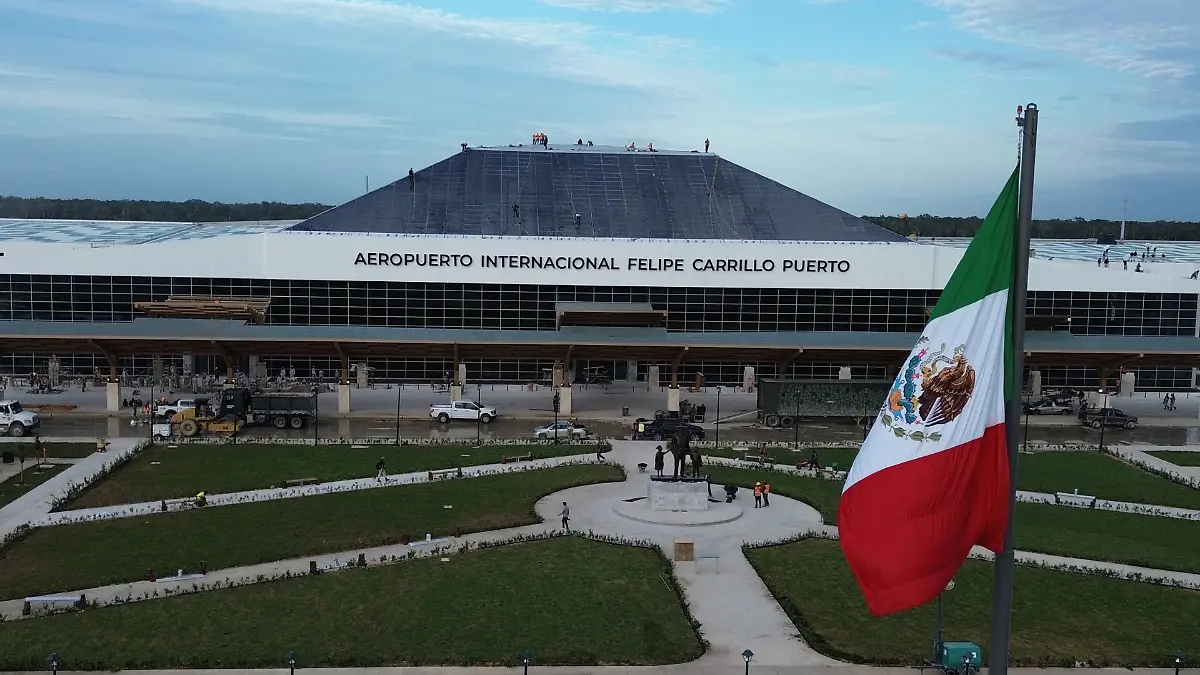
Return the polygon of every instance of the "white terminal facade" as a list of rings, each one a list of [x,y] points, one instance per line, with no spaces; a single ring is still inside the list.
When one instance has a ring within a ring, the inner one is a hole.
[[[207,224],[0,220],[0,322],[67,322],[97,324],[133,321],[143,315],[136,305],[176,298],[253,299],[264,302],[267,325],[471,331],[555,331],[564,305],[610,308],[614,314],[644,306],[660,311],[665,333],[793,333],[800,349],[807,333],[917,334],[963,252],[964,241],[909,241],[709,153],[638,152],[573,144],[563,147],[472,148],[305,222]],[[1190,244],[1152,243],[1125,243],[1109,247],[1085,242],[1034,242],[1027,302],[1032,330],[1066,331],[1079,336],[1197,338],[1197,280],[1188,277],[1200,266],[1200,248]],[[761,377],[839,378],[885,379],[895,374],[882,365],[807,363],[799,357],[780,373],[775,363],[707,362],[687,365],[709,384],[741,384],[748,365]],[[462,364],[470,381],[537,382],[553,364],[496,354]],[[366,359],[375,378],[422,383],[441,380],[451,367],[444,359]],[[1160,366],[1132,370],[1140,389],[1179,390],[1194,388],[1192,368]],[[1097,387],[1098,371],[1067,362],[1039,367],[1042,386]],[[336,358],[265,356],[258,365],[270,375],[292,367],[300,374],[337,371]],[[654,363],[611,361],[569,364],[575,376],[602,366],[617,380],[644,381]],[[32,352],[0,354],[0,374],[42,372],[49,355]],[[65,372],[89,373],[106,365],[103,355],[53,354]],[[182,371],[220,372],[220,364],[210,357],[169,357]],[[136,373],[151,369],[150,355],[126,355],[122,366]],[[1107,248],[1110,265],[1096,264]]]

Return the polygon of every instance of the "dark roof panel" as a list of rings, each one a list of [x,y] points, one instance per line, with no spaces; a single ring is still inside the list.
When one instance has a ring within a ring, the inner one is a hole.
[[[306,231],[400,233],[409,234],[625,238],[820,241],[904,241],[902,237],[710,153],[628,151],[622,148],[571,145],[560,149],[529,146],[467,149],[416,173],[411,187],[407,177],[318,215],[290,229]]]

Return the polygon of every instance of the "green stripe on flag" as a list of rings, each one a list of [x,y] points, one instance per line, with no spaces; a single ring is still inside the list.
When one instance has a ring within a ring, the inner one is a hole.
[[[1014,241],[1018,217],[1019,165],[1012,174],[960,261],[931,313],[931,320],[947,315],[979,301],[987,296],[1011,287],[1014,267]],[[1012,304],[1010,300],[1006,320],[1006,341],[1011,336],[1012,316]],[[1006,367],[1011,365],[1012,354],[1010,343],[1005,350]],[[1006,378],[1006,398],[1011,394],[1011,376]],[[1011,373],[1011,366],[1005,370]]]

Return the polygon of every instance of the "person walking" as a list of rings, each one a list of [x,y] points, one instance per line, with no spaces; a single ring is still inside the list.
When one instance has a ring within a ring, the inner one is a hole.
[[[376,482],[380,483],[386,480],[387,475],[386,470],[385,458],[381,457],[376,465]]]
[[[1176,397],[1174,393],[1170,393],[1169,396],[1169,410],[1173,411],[1177,409],[1176,404]]]
[[[568,504],[564,501],[562,504],[562,508],[560,513],[561,523],[561,527],[568,532],[570,531],[569,523],[570,517],[570,510]]]
[[[764,483],[763,486],[762,493],[763,507],[769,507],[769,501],[770,487],[769,483]]]
[[[754,501],[754,508],[761,508],[762,504],[763,496],[762,486],[761,482],[756,482],[756,483],[753,489]]]

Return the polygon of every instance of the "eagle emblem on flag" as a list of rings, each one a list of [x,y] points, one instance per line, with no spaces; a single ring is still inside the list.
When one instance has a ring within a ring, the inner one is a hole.
[[[890,428],[897,437],[918,441],[939,441],[941,433],[929,429],[945,425],[953,421],[961,415],[975,390],[976,372],[966,357],[966,345],[959,345],[947,354],[947,346],[944,342],[935,350],[930,349],[928,337],[923,336],[895,380],[879,417],[879,421]]]

